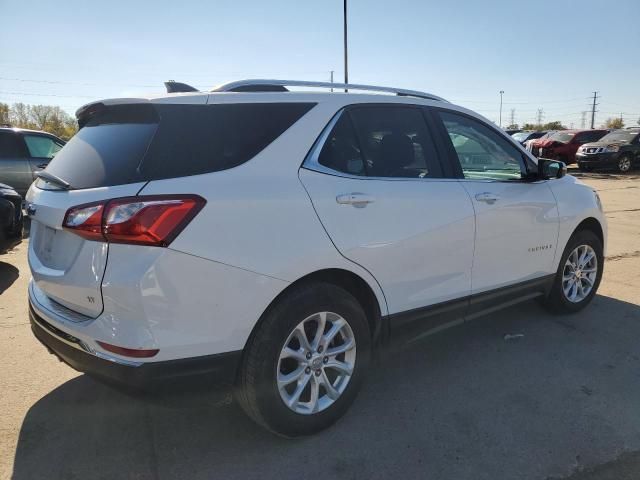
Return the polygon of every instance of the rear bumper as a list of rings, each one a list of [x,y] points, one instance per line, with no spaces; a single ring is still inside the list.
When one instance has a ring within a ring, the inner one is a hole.
[[[48,350],[74,369],[111,384],[143,390],[198,388],[209,386],[233,384],[241,357],[241,351],[159,362],[130,363],[104,357],[98,352],[94,351],[79,339],[58,329],[38,314],[30,303],[29,312],[31,327],[35,336]]]

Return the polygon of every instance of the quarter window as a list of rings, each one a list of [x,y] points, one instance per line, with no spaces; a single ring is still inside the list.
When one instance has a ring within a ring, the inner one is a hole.
[[[333,170],[354,175],[366,175],[365,166],[359,143],[351,120],[348,114],[343,114],[340,117],[323,146],[319,155],[318,162],[322,165]]]
[[[517,148],[488,127],[478,121],[465,116],[453,113],[440,111],[439,114],[448,133],[452,146],[456,153],[465,179],[511,180],[518,180],[522,178],[523,170],[522,166],[523,154]]]

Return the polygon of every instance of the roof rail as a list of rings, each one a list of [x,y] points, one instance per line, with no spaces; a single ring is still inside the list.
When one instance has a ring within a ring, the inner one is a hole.
[[[336,83],[307,81],[290,80],[247,79],[231,82],[215,87],[211,92],[257,91],[287,91],[285,86],[304,87],[328,88],[340,90],[355,90],[391,93],[400,96],[408,96],[426,99],[442,101],[446,102],[446,100],[438,96],[423,92],[396,88],[368,85]],[[278,86],[281,90],[275,90]]]

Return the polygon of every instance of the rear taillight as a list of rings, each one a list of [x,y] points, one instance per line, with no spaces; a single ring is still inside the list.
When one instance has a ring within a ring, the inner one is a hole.
[[[68,209],[63,222],[63,227],[89,240],[106,241],[113,243],[120,243],[167,247],[202,208],[207,201],[197,195],[163,195],[161,196],[151,196],[129,197],[82,205]]]
[[[95,203],[91,204],[87,204],[72,208],[67,211],[63,223],[63,227],[73,230],[77,234],[89,240],[96,240],[100,241],[105,239],[102,233],[102,220],[104,207],[104,203]]]

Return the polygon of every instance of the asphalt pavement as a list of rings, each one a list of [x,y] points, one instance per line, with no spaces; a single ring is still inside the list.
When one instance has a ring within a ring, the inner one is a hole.
[[[60,363],[33,338],[28,325],[26,291],[29,275],[26,257],[27,242],[0,260],[0,478],[29,479],[268,479],[273,478],[493,480],[502,479],[640,479],[640,181],[640,175],[591,175],[583,178],[600,192],[609,221],[609,246],[603,282],[595,301],[579,315],[552,316],[532,301],[430,337],[372,367],[367,382],[348,414],[331,429],[309,438],[290,440],[279,438],[254,425],[224,391],[193,394],[134,397],[106,387]]]

